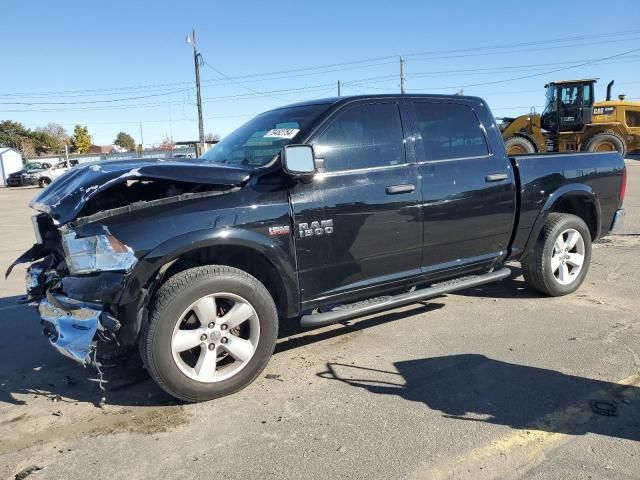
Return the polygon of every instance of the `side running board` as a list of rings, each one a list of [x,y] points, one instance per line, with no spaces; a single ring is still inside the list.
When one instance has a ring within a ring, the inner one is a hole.
[[[444,294],[477,286],[487,283],[504,279],[510,276],[511,272],[509,268],[504,267],[500,269],[486,274],[469,276],[434,284],[429,287],[393,296],[388,296],[338,307],[330,311],[323,313],[310,314],[302,316],[300,322],[302,327],[317,327],[331,324],[361,316],[421,301],[440,296]]]

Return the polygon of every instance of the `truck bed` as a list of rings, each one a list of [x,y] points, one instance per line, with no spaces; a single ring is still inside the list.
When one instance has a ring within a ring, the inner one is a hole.
[[[552,209],[556,198],[569,193],[575,194],[576,201],[581,202],[581,207],[595,210],[597,223],[589,226],[594,240],[607,234],[611,227],[615,211],[621,207],[619,197],[624,167],[618,152],[604,152],[602,153],[568,153],[550,154],[544,153],[514,156],[510,159],[516,173],[518,195],[519,215],[516,222],[510,259],[517,259],[529,243],[537,238],[540,230],[540,221]]]

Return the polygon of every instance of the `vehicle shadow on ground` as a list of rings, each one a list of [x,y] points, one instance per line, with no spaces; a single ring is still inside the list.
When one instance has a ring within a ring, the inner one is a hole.
[[[409,401],[422,403],[429,408],[443,412],[445,417],[457,421],[481,422],[508,426],[515,429],[537,430],[575,435],[591,433],[632,440],[640,440],[640,387],[625,385],[568,375],[551,370],[498,361],[479,354],[463,354],[449,356],[419,359],[394,363],[395,372],[337,363],[327,363],[327,371],[317,374],[322,378],[334,380],[381,395],[395,395]]]
[[[105,396],[104,403],[119,406],[155,406],[179,404],[155,385],[145,369],[136,348],[117,353],[115,349],[100,348],[99,355],[102,364],[104,392],[99,389],[98,374],[93,367],[83,367],[56,352],[42,335],[41,328],[35,309],[25,306],[16,305],[17,297],[0,298],[0,327],[6,334],[0,341],[0,404],[25,405],[26,399],[40,396],[59,401],[89,403],[99,406]],[[280,339],[276,347],[275,354],[313,343],[373,327],[385,323],[401,320],[416,314],[441,308],[443,304],[434,303],[417,306],[408,310],[384,313],[373,317],[345,322],[340,327],[325,328],[318,331],[300,328],[296,320],[281,320]]]
[[[281,320],[279,335],[280,340],[276,346],[274,354],[276,354],[332,338],[334,338],[357,331],[363,330],[394,321],[403,320],[412,316],[437,310],[446,306],[441,303],[425,303],[423,304],[417,304],[408,310],[384,312],[367,318],[349,320],[339,323],[331,329],[321,328],[312,330],[300,327],[299,322],[295,320]]]
[[[0,339],[0,404],[10,404],[21,405],[36,397],[43,397],[58,401],[69,402],[86,402],[99,406],[104,395],[107,404],[128,406],[139,405],[162,405],[176,403],[152,382],[143,366],[136,349],[117,355],[103,348],[101,354],[103,367],[105,392],[100,391],[97,371],[91,367],[85,368],[61,355],[48,345],[48,340],[43,337],[39,319],[34,308],[15,304],[19,296],[0,298],[0,328],[3,333]]]

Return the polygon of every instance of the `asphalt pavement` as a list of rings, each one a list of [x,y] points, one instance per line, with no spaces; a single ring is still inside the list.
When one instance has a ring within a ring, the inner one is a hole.
[[[562,298],[545,298],[526,288],[516,263],[511,279],[438,298],[423,305],[414,305],[319,330],[301,331],[292,326],[284,328],[273,359],[257,382],[235,395],[202,404],[185,405],[172,401],[152,383],[134,353],[106,361],[104,405],[95,372],[79,366],[55,353],[42,335],[35,310],[14,303],[24,292],[24,268],[18,267],[7,281],[0,281],[0,478],[9,478],[31,467],[30,479],[246,478],[454,479],[640,479],[640,160],[629,158],[625,228],[595,244],[590,272],[580,291]],[[38,188],[0,189],[0,267],[5,268],[34,241],[28,204]]]

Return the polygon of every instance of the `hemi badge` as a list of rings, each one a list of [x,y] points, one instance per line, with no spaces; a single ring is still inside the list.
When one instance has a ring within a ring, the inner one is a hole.
[[[273,227],[269,227],[269,233],[271,236],[284,235],[288,235],[290,232],[290,227],[288,226],[271,226]]]

